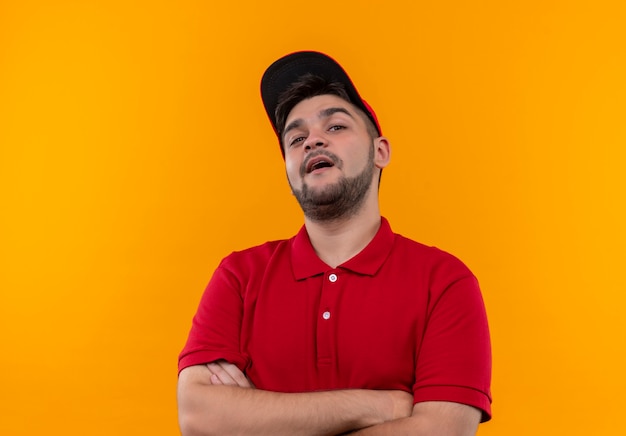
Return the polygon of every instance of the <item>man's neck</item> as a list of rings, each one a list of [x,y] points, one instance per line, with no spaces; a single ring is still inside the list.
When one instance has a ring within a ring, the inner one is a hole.
[[[347,218],[330,221],[315,221],[305,218],[305,225],[312,245],[320,259],[333,268],[345,262],[363,250],[375,236],[381,224],[381,217],[377,206],[373,211],[362,210],[355,215]]]

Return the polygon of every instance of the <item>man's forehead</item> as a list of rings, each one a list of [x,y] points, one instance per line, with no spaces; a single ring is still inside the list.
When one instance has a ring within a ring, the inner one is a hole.
[[[290,111],[286,119],[286,124],[289,124],[292,120],[303,117],[303,115],[321,117],[326,117],[338,112],[343,112],[349,115],[356,114],[357,108],[350,102],[334,94],[323,94],[304,99],[297,103]],[[344,109],[342,110],[335,110],[337,109]]]

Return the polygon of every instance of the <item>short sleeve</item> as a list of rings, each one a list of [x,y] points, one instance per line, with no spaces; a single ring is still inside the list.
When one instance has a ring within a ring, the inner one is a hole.
[[[490,392],[491,372],[491,349],[489,331],[484,304],[477,280],[460,262],[456,261],[449,267],[441,268],[434,277],[430,292],[430,299],[425,330],[416,361],[416,379],[413,389],[415,402],[432,401],[449,401],[470,405],[483,411],[481,422],[488,421],[491,417],[491,396]]]
[[[179,356],[178,371],[190,366],[203,364],[220,359],[224,359],[238,366],[243,372],[248,363],[248,357],[240,350],[240,332],[243,314],[243,300],[241,291],[242,287],[241,280],[224,266],[224,260],[216,270],[204,292],[193,320],[187,342]]]

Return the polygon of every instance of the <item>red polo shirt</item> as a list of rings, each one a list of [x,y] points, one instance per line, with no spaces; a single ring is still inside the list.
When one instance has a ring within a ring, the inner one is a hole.
[[[393,233],[386,219],[382,218],[381,227],[370,244],[354,257],[336,268],[328,267],[315,253],[304,227],[292,239],[272,242],[229,255],[219,265],[203,295],[186,344],[179,357],[179,371],[188,366],[224,359],[237,365],[259,389],[283,392],[303,392],[321,390],[356,388],[406,391],[413,393],[415,402],[432,401],[451,401],[470,405],[483,410],[483,420],[490,419],[490,391],[491,359],[489,333],[483,301],[476,279],[463,263],[449,254]]]

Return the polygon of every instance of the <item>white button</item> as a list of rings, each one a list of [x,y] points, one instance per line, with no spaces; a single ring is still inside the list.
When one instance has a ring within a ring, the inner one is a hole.
[[[337,277],[338,278],[336,274],[332,273],[333,274],[330,274],[328,278],[329,278],[330,282],[334,282],[333,283],[337,281]]]
[[[329,311],[327,311],[322,314],[324,315],[322,315],[325,320],[328,320],[329,319],[331,315]]]

